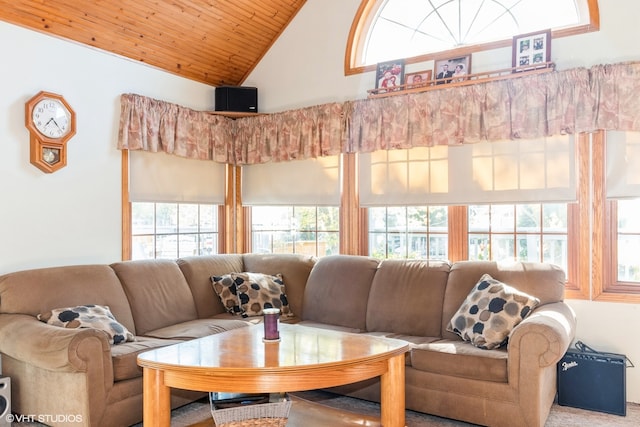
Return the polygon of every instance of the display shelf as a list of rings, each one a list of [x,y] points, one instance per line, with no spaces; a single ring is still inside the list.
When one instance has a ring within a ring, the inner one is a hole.
[[[207,113],[214,115],[219,115],[230,118],[239,118],[257,116],[261,115],[265,115],[267,113],[258,113],[246,112],[224,111],[207,111]]]
[[[445,80],[452,80],[452,78],[430,80],[421,85],[402,84],[392,89],[386,88],[378,88],[368,90],[368,98],[378,98],[435,90],[448,88],[508,79],[519,78],[526,76],[551,72],[555,70],[555,64],[551,62],[537,64],[534,70],[531,66],[521,67],[514,67],[479,73],[473,73],[463,76],[464,80],[446,83]]]

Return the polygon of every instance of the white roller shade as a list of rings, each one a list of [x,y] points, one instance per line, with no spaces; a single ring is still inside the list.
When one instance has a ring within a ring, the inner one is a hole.
[[[194,160],[166,154],[161,152],[129,151],[129,183],[130,201],[135,202],[167,202],[224,204],[225,186],[225,165],[207,160]]]
[[[606,138],[606,197],[612,199],[631,198],[640,197],[640,132],[607,131]]]
[[[310,159],[242,166],[242,201],[244,205],[288,205],[311,206],[338,206],[340,202],[340,156],[332,156]]]
[[[490,203],[555,202],[570,202],[576,200],[576,175],[573,136],[559,136],[542,140],[487,142],[457,146],[440,146],[399,150],[380,151],[359,155],[359,196],[361,206],[438,205],[460,205]]]

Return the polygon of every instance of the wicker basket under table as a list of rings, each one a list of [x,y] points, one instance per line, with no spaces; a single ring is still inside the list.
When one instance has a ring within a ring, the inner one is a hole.
[[[292,401],[288,399],[284,401],[252,405],[246,405],[223,409],[212,409],[212,414],[216,427],[285,427],[287,423]]]

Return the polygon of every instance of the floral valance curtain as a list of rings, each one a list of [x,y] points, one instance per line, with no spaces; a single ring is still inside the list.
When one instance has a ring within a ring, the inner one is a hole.
[[[226,117],[193,110],[174,104],[132,94],[122,94],[121,99],[121,112],[118,145],[118,149],[139,150],[155,152],[164,152],[182,157],[205,160],[211,160],[222,163],[234,163],[233,128],[233,121]]]
[[[122,95],[118,149],[161,151],[180,156],[240,165],[311,158],[353,152],[372,152],[378,150],[440,145],[451,145],[510,139],[529,139],[562,134],[593,131],[597,129],[631,131],[640,131],[640,63],[634,62],[580,68],[475,84],[386,97],[326,104],[273,114],[231,119],[132,94]]]

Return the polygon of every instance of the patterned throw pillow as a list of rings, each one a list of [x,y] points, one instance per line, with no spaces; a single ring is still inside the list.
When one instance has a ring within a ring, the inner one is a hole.
[[[222,276],[212,276],[211,279],[214,290],[220,299],[223,305],[228,312],[232,314],[239,315],[243,313],[239,303],[236,284],[230,273]]]
[[[243,272],[245,273],[230,273],[233,280],[237,287],[238,298],[242,311],[242,317],[258,316],[263,314],[262,310],[265,308],[279,308],[282,316],[287,317],[292,315],[285,292],[285,287],[282,279],[282,275],[278,274],[274,276],[265,274]]]
[[[539,304],[540,300],[492,278],[489,274],[485,274],[471,291],[451,320],[446,330],[457,334],[464,340],[482,349],[494,349],[506,344],[509,335],[513,328],[519,324]]]
[[[81,306],[55,309],[48,312],[42,313],[37,315],[38,320],[54,326],[69,328],[91,328],[103,331],[109,335],[111,344],[118,344],[129,341],[134,341],[135,337],[125,326],[118,322],[110,311],[109,306],[91,305],[83,305]]]

